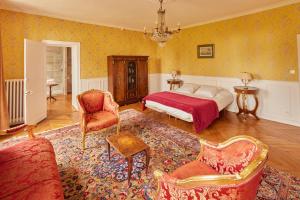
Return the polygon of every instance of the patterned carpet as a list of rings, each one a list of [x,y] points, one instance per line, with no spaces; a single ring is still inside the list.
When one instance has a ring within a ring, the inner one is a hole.
[[[77,200],[80,199],[99,199],[103,200],[114,199],[152,199],[156,190],[156,183],[153,177],[153,170],[158,169],[169,172],[186,163],[195,159],[199,152],[199,145],[197,137],[181,130],[163,123],[154,120],[135,110],[126,110],[121,113],[122,125],[121,130],[130,130],[146,142],[151,147],[151,157],[148,176],[145,173],[145,157],[142,152],[134,157],[134,162],[133,173],[131,181],[132,185],[128,190],[126,169],[128,165],[121,156],[112,150],[112,157],[111,161],[108,160],[107,145],[105,139],[107,135],[114,134],[116,129],[114,127],[98,134],[92,134],[87,137],[87,148],[83,153],[81,149],[81,137],[79,125],[74,125],[63,128],[42,133],[39,137],[47,137],[52,143],[56,152],[56,156],[59,169],[65,193],[65,199]],[[293,177],[286,173],[278,171],[268,166],[264,173],[264,177],[257,196],[257,200],[270,200],[287,199],[289,200],[300,199],[300,179]],[[22,137],[23,138],[13,139],[1,144],[2,147],[7,146],[26,138]]]

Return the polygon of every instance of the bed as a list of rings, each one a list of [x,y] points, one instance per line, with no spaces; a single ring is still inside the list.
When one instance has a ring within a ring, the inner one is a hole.
[[[182,87],[172,91],[167,92],[163,92],[151,94],[144,98],[143,102],[144,108],[149,108],[156,111],[165,113],[179,119],[189,122],[193,122],[196,127],[195,120],[194,121],[195,116],[193,112],[194,108],[197,107],[198,111],[201,115],[198,117],[201,122],[199,123],[203,123],[201,118],[205,118],[213,113],[215,113],[209,117],[201,127],[196,128],[197,132],[201,131],[212,123],[215,119],[219,117],[219,112],[220,112],[233,102],[233,95],[227,90],[223,88],[214,86],[193,84],[191,83],[185,83]],[[165,96],[167,101],[161,101]],[[178,102],[183,105],[178,106],[177,107]],[[210,109],[207,109],[207,105],[211,107]],[[204,100],[204,105],[199,105],[203,102]],[[186,108],[187,104],[191,107]],[[177,104],[173,103],[177,100]],[[189,104],[185,102],[190,101]],[[156,95],[159,98],[155,98]],[[180,100],[177,99],[180,98]]]

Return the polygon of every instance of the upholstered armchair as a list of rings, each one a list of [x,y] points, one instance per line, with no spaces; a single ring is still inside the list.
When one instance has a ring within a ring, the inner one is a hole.
[[[257,139],[247,136],[237,136],[219,144],[214,144],[201,139],[200,138],[201,147],[201,151],[197,159],[176,169],[173,173],[167,174],[160,171],[155,171],[154,174],[158,181],[158,190],[156,198],[160,200],[187,199],[191,200],[200,199],[207,199],[254,200],[256,197],[257,190],[261,179],[263,169],[267,160],[268,152],[268,147]]]
[[[114,125],[117,124],[117,132],[119,132],[120,122],[118,110],[119,106],[113,99],[111,93],[98,90],[91,90],[78,95],[77,97],[80,107],[81,122],[82,138],[82,146],[85,150],[85,142],[86,134],[89,133],[96,132]]]

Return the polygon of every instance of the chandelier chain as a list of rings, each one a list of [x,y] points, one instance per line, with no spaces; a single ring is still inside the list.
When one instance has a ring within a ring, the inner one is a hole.
[[[159,10],[157,11],[158,17],[156,22],[156,26],[153,30],[153,31],[149,33],[146,30],[146,26],[144,29],[144,34],[148,36],[154,41],[159,42],[157,43],[161,46],[164,46],[165,44],[171,37],[174,33],[179,33],[181,29],[180,28],[180,24],[178,24],[178,28],[175,30],[169,30],[167,24],[166,26],[165,16],[166,12],[164,8],[163,10],[163,0],[159,0],[160,6]]]

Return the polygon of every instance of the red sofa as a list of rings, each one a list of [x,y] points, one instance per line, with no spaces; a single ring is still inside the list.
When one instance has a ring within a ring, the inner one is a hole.
[[[48,140],[40,138],[33,138],[4,149],[0,150],[0,200],[17,200],[21,199],[36,200],[59,200],[64,199],[63,191],[55,158],[55,154],[52,145]]]

